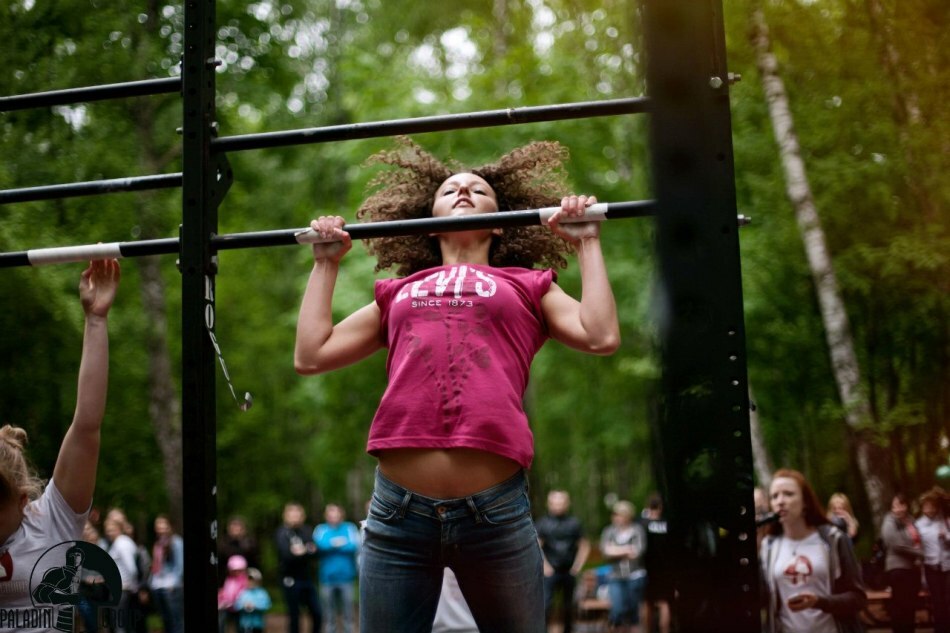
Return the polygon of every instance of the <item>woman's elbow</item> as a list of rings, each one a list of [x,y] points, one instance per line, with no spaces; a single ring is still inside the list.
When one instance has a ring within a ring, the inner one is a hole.
[[[621,343],[621,338],[619,332],[613,331],[604,334],[593,341],[589,350],[592,354],[604,356],[610,355],[617,351]]]
[[[294,368],[297,374],[304,376],[314,375],[322,373],[326,370],[316,358],[310,358],[298,353],[294,358]]]

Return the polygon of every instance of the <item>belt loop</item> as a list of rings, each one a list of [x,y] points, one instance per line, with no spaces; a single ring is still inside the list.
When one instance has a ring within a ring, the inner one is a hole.
[[[475,518],[475,523],[478,524],[482,522],[482,518],[480,510],[477,507],[474,501],[472,496],[468,496],[465,498],[467,503]]]
[[[412,496],[412,492],[407,490],[405,495],[402,501],[398,511],[398,518],[403,519]]]

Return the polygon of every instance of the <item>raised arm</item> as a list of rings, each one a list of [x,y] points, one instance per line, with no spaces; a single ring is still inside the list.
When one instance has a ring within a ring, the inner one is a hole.
[[[73,420],[63,440],[53,474],[55,485],[71,508],[78,513],[86,512],[90,507],[95,486],[100,443],[100,429],[104,413],[107,393],[109,356],[107,319],[120,281],[120,270],[117,260],[96,260],[82,273],[79,289],[85,320],[82,355],[79,370],[76,407]]]
[[[335,238],[335,242],[313,245],[314,263],[303,298],[298,318],[294,360],[296,372],[306,375],[322,373],[354,363],[370,355],[382,347],[380,332],[381,319],[378,306],[373,302],[356,311],[338,324],[334,325],[332,315],[332,297],[339,270],[339,262],[352,245],[349,235],[342,230],[343,219],[337,216],[320,218],[311,223],[312,228],[326,238]]]
[[[560,224],[560,218],[582,215],[585,208],[596,202],[596,198],[584,196],[570,196],[562,199],[562,208],[550,218],[549,224],[554,231],[575,245],[578,263],[581,273],[582,291],[580,302],[570,296],[554,283],[542,300],[542,310],[552,337],[570,347],[589,353],[604,355],[613,353],[620,344],[619,326],[615,301],[607,274],[599,237],[600,222],[591,222]]]

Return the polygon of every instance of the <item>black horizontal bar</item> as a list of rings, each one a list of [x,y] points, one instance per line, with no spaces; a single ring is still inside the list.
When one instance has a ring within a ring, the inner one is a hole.
[[[488,228],[539,225],[544,210],[535,209],[466,216],[417,219],[351,224],[344,227],[353,239],[369,239],[387,236],[412,235]],[[84,261],[88,259],[102,257],[127,257],[179,253],[179,238],[164,238],[155,240],[29,250],[17,252],[0,253],[0,268]],[[211,238],[212,251],[229,250],[298,244],[297,236],[308,228],[301,228],[219,235]],[[627,218],[653,216],[656,212],[655,200],[606,203],[605,219],[611,220]]]
[[[0,268],[79,262],[95,259],[114,257],[119,258],[179,253],[179,238],[160,238],[160,239],[104,244],[94,244],[79,246],[46,248],[15,252],[0,253]]]
[[[232,136],[212,139],[212,148],[217,151],[225,152],[340,141],[473,128],[477,128],[647,112],[649,105],[649,99],[642,97],[566,104],[540,106],[423,117],[377,122],[352,124],[287,131]]]
[[[21,202],[56,199],[79,196],[84,196],[129,191],[136,191],[178,187],[182,186],[182,173],[167,174],[71,183],[4,190],[0,191],[0,205]]]
[[[301,130],[225,137],[211,141],[217,151],[233,151],[311,143],[319,143],[406,134],[507,125],[535,122],[604,116],[645,112],[649,106],[646,97],[489,111],[307,129]],[[178,187],[182,185],[182,173],[159,175],[41,186],[0,191],[0,205],[13,203],[131,191]],[[131,82],[114,86],[127,86],[137,83],[142,84],[150,82]],[[38,93],[24,97],[36,97],[55,93]],[[178,79],[152,81],[178,83]],[[17,99],[21,97],[8,97],[0,99]]]
[[[179,92],[181,88],[181,78],[168,78],[145,80],[66,89],[4,97],[0,97],[0,112],[79,103],[119,98]]]
[[[453,217],[427,218],[348,224],[343,227],[352,239],[372,239],[382,237],[423,234],[481,229],[539,225],[541,212],[535,209]],[[306,228],[219,235],[212,238],[212,246],[215,251],[298,244],[297,235]],[[607,204],[606,219],[610,220],[623,218],[651,216],[655,214],[655,201],[648,200]]]

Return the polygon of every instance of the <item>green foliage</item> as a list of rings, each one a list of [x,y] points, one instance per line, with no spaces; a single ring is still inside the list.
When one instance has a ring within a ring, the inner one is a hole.
[[[944,2],[916,0],[891,21],[928,126],[908,129],[894,112],[892,82],[880,71],[878,38],[861,3],[842,0],[817,3],[773,0],[766,7],[808,167],[861,356],[864,382],[875,406],[874,434],[895,447],[891,469],[908,490],[921,489],[938,461],[946,461],[948,364],[948,262],[946,154],[946,34],[931,23],[947,14]],[[493,109],[643,95],[639,23],[636,0],[456,2],[452,11],[432,11],[427,3],[302,1],[247,3],[219,0],[217,114],[222,136]],[[369,490],[374,461],[364,453],[366,432],[385,382],[384,354],[330,375],[301,379],[292,369],[295,316],[311,263],[306,248],[222,252],[217,290],[217,336],[236,390],[254,394],[254,408],[240,413],[218,373],[219,512],[244,514],[266,541],[286,499],[301,499],[314,517],[325,501],[340,500],[358,518]],[[726,2],[730,69],[746,77],[731,90],[739,210],[755,220],[741,235],[749,367],[769,448],[777,464],[802,468],[824,495],[840,488],[860,499],[816,303],[746,34],[749,1]],[[591,533],[607,520],[604,497],[610,492],[640,502],[653,487],[649,427],[659,369],[654,349],[652,223],[648,220],[606,226],[604,245],[622,320],[623,348],[612,358],[587,357],[549,343],[535,360],[527,400],[536,440],[535,503],[552,486],[567,488]],[[0,92],[7,94],[178,75],[183,10],[178,5],[70,0],[7,3],[0,26],[5,45]],[[0,114],[1,188],[179,171],[180,106],[175,95]],[[81,330],[76,265],[0,274],[1,314],[4,367],[0,381],[5,421],[29,428],[35,462],[48,475],[72,410]],[[386,142],[383,138],[232,154],[235,182],[219,211],[221,233],[304,226],[317,214],[339,214],[351,221],[373,173],[362,162]],[[113,368],[96,503],[125,506],[140,525],[169,505],[147,403],[149,364],[138,261],[123,261],[123,286],[111,321]],[[556,139],[571,149],[570,178],[575,189],[612,202],[650,197],[646,123],[642,117],[606,118],[418,135],[417,142],[442,157],[478,165],[533,139]],[[179,192],[158,191],[5,206],[0,231],[2,250],[174,236],[181,220]],[[345,260],[333,307],[340,318],[371,300],[374,267],[359,245]],[[180,356],[180,280],[171,257],[161,260],[172,362]],[[936,217],[922,213],[907,179],[918,179],[938,204]],[[559,284],[576,297],[580,286],[575,266],[560,273]],[[915,169],[908,165],[907,146],[923,157]]]
[[[932,20],[947,8],[927,1],[909,3],[888,18],[887,27],[909,78],[899,86],[882,62],[884,35],[870,23],[866,2],[763,2],[813,191],[855,338],[864,387],[874,410],[866,431],[891,450],[892,463],[879,465],[885,480],[913,493],[933,485],[936,465],[946,461],[950,414],[946,406],[948,379],[948,226],[946,185],[933,180],[949,166],[939,137],[908,125],[894,108],[901,91],[919,100],[922,118],[935,130],[945,129],[948,119],[934,97],[947,94],[946,70],[929,64],[946,54],[945,37]],[[750,45],[745,38],[752,2],[733,3],[730,17],[730,69],[745,76],[733,93],[734,131],[740,211],[753,215],[755,224],[743,233],[742,251],[751,383],[755,391],[768,445],[776,464],[802,468],[824,496],[839,488],[863,504],[863,490],[853,471],[840,401],[834,384],[812,283],[787,197]],[[914,187],[922,190],[939,211],[929,215]],[[926,158],[911,168],[913,152]]]

